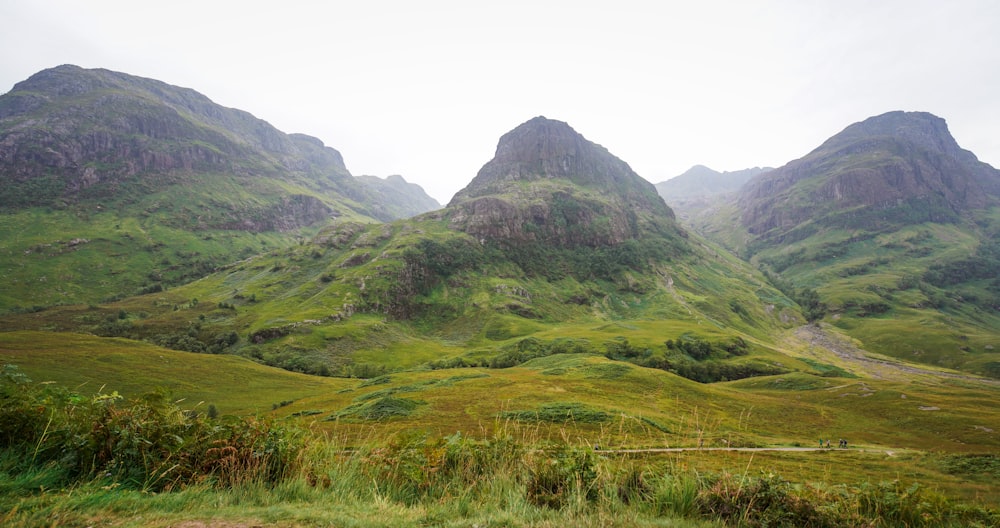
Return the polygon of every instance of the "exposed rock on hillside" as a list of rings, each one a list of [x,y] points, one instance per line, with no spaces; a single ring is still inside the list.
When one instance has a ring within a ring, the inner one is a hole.
[[[673,213],[660,198],[652,184],[642,179],[623,161],[609,153],[606,149],[587,140],[563,122],[536,117],[501,137],[494,158],[484,166],[470,184],[455,196],[448,207],[453,210],[452,225],[478,238],[509,243],[536,242],[561,247],[587,246],[592,247],[616,245],[644,234],[679,235]]]
[[[835,227],[872,229],[921,221],[951,222],[968,209],[982,207],[994,200],[1000,187],[1000,172],[977,159],[972,153],[960,148],[949,132],[944,120],[928,113],[912,112],[891,112],[850,126],[804,157],[754,179],[743,189],[739,202],[743,223],[751,234],[778,240],[802,223],[819,221]]]

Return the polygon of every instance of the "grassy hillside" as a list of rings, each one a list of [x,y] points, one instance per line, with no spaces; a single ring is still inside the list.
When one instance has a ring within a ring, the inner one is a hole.
[[[999,357],[995,351],[1000,345],[1000,315],[997,311],[1000,299],[992,270],[994,266],[989,231],[968,225],[927,223],[915,225],[885,233],[830,231],[793,244],[759,251],[752,260],[800,287],[815,288],[826,307],[826,319],[862,341],[867,349],[905,359],[996,376]]]
[[[101,338],[89,335],[46,332],[1,332],[0,337],[0,362],[15,365],[35,382],[50,382],[86,395],[116,391],[128,397],[137,397],[149,392],[164,390],[184,407],[204,412],[210,403],[222,414],[241,414],[267,412],[281,402],[293,401],[327,391],[333,392],[352,386],[353,382],[340,379],[318,378],[267,367],[240,357],[191,354],[163,348],[145,343],[115,338]]]
[[[990,402],[996,391],[995,383],[897,369],[876,378],[834,369],[835,356],[829,351],[788,340],[788,366],[795,355],[817,369],[717,384],[700,384],[658,369],[646,368],[593,353],[564,353],[533,359],[511,368],[412,369],[365,380],[313,377],[270,368],[236,357],[177,352],[129,340],[43,332],[4,332],[0,334],[0,362],[16,365],[34,381],[50,381],[84,394],[115,390],[131,397],[162,388],[191,408],[212,403],[224,414],[262,413],[285,417],[344,438],[377,439],[408,431],[422,431],[436,438],[459,431],[474,436],[491,436],[499,429],[515,428],[535,442],[548,441],[617,448],[711,447],[813,446],[817,438],[846,437],[855,445],[882,446],[890,449],[971,453],[995,450],[1000,440],[990,426],[1000,415]]]
[[[1000,212],[994,190],[1000,173],[957,145],[943,120],[928,114],[893,112],[852,125],[804,157],[751,180],[735,199],[722,199],[685,218],[691,228],[747,259],[790,297],[803,306],[806,317],[831,323],[860,341],[864,349],[902,359],[1000,377],[1000,269],[997,265]]]
[[[739,338],[751,341],[751,358],[714,357],[720,361],[765,363],[776,331],[800,320],[796,306],[744,263],[706,244],[667,260],[638,260],[632,252],[543,248],[514,255],[449,228],[449,214],[442,211],[410,221],[376,225],[342,223],[320,232],[311,240],[236,262],[192,283],[117,301],[13,315],[3,318],[8,328],[91,332],[100,335],[141,339],[180,350],[237,354],[301,372],[365,377],[442,361],[484,365],[518,347],[522,339],[533,336],[546,349],[560,339],[575,340],[583,350],[603,354],[625,339],[629,348],[660,358],[668,357],[666,340],[699,339],[720,343]]]

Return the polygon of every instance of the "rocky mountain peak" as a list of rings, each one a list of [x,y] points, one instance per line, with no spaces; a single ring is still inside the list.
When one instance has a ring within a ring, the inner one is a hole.
[[[537,116],[500,137],[494,158],[484,165],[470,184],[453,198],[450,204],[453,226],[483,239],[500,240],[506,243],[537,242],[563,247],[615,245],[646,233],[681,233],[674,222],[674,214],[658,195],[654,186],[637,175],[628,165],[601,146],[587,140],[564,122]]]
[[[590,142],[564,122],[539,116],[528,121],[500,137],[494,158],[483,166],[471,183],[454,197],[452,204],[469,198],[503,192],[510,183],[547,179],[563,179],[578,185],[614,191],[625,195],[655,197],[655,188],[636,174],[628,164],[613,155],[600,145]]]
[[[926,112],[915,112],[893,111],[878,116],[874,116],[849,126],[830,140],[833,143],[858,139],[867,138],[890,137],[899,141],[911,143],[926,149],[946,153],[953,153],[961,149],[952,136],[944,119]]]

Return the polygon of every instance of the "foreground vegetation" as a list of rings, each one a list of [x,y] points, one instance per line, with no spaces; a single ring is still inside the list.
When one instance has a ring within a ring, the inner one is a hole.
[[[643,455],[539,438],[535,432],[512,421],[497,423],[490,435],[475,439],[459,433],[442,436],[402,432],[363,443],[258,415],[250,417],[219,416],[212,406],[203,410],[184,409],[158,392],[128,399],[112,391],[85,396],[57,385],[34,383],[15,366],[5,365],[0,376],[0,477],[0,520],[6,526],[68,525],[165,526],[313,525],[392,526],[609,526],[993,526],[1000,521],[1000,512],[976,501],[957,502],[907,479],[832,485],[808,481],[794,483],[750,463],[735,471],[690,465],[681,458]],[[942,458],[951,470],[996,477],[1000,462],[996,456]]]

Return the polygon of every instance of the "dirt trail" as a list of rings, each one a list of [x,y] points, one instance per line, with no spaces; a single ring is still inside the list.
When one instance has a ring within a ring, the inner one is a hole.
[[[858,448],[852,447],[848,448],[790,447],[779,447],[704,447],[652,448],[622,449],[599,449],[599,453],[626,454],[659,453],[682,452],[713,451],[763,452],[811,452],[815,451],[846,452],[862,452],[893,453],[899,449],[887,448],[874,448],[870,447]]]
[[[815,325],[799,326],[794,332],[794,337],[809,344],[810,350],[815,356],[818,349],[825,350],[848,362],[853,367],[861,373],[868,375],[876,379],[906,380],[915,374],[943,378],[949,378],[1000,386],[1000,380],[989,379],[961,373],[927,369],[912,365],[900,363],[886,358],[880,358],[874,357],[844,337],[835,334]]]

